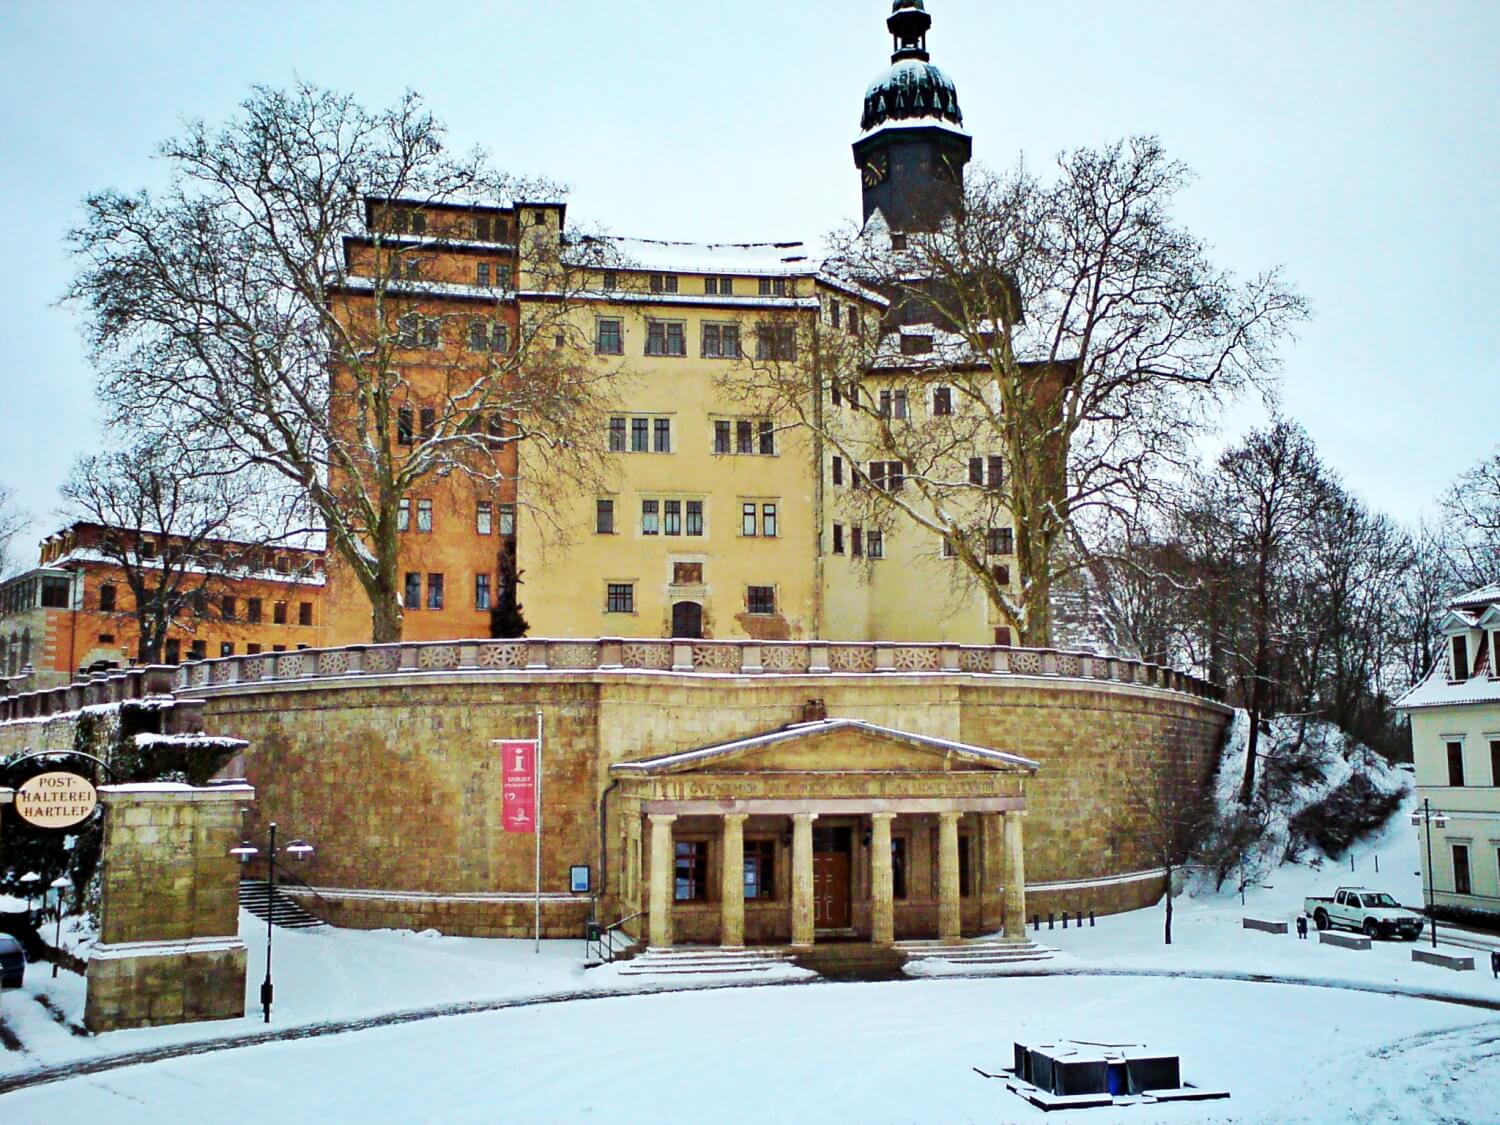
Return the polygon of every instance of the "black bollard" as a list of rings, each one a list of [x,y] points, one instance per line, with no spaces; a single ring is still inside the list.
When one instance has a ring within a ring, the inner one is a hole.
[[[1069,913],[1065,910],[1062,914],[1063,929],[1067,930],[1069,923]]]
[[[1049,911],[1048,920],[1048,927],[1049,931],[1054,930],[1054,913]]]
[[[1095,912],[1092,910],[1090,910],[1089,915],[1089,923],[1091,929],[1095,926]]]
[[[1033,927],[1034,931],[1039,931],[1040,927],[1040,918],[1039,914],[1033,914]]]
[[[1500,979],[1500,951],[1492,951],[1490,955],[1490,961],[1492,969],[1492,973],[1496,979]]]

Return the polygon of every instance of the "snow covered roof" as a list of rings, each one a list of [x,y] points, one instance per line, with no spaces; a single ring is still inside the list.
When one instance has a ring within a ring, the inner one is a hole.
[[[610,236],[603,240],[618,251],[622,257],[621,268],[657,270],[667,272],[764,276],[803,276],[818,272],[822,264],[810,256],[804,242],[704,243]]]
[[[635,773],[667,772],[791,740],[807,738],[839,730],[857,730],[882,738],[906,743],[945,753],[952,753],[979,760],[996,767],[1017,766],[1034,772],[1040,767],[1038,762],[1018,755],[937,737],[902,731],[855,719],[836,718],[796,724],[771,732],[734,741],[661,757],[616,764],[611,771]]]
[[[1450,604],[1456,608],[1465,608],[1486,607],[1500,602],[1500,583],[1491,583],[1468,592],[1454,599]]]
[[[1449,681],[1447,660],[1440,658],[1426,678],[1398,701],[1396,705],[1399,710],[1410,710],[1430,707],[1472,704],[1500,703],[1500,679],[1494,675],[1495,669],[1489,669],[1489,674],[1474,675],[1463,681]]]

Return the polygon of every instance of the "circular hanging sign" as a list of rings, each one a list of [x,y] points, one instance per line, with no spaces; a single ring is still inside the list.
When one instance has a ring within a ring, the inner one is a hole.
[[[96,787],[87,779],[71,772],[48,772],[31,777],[15,791],[14,808],[23,820],[42,828],[63,829],[77,825],[88,818],[98,805]]]

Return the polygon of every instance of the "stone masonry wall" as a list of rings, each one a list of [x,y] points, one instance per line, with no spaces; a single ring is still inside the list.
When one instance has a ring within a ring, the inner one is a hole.
[[[603,920],[613,921],[627,905],[617,898],[627,828],[607,777],[610,764],[718,743],[799,721],[808,701],[819,701],[827,713],[1024,754],[1041,762],[1039,775],[1027,783],[1026,860],[1029,883],[1122,876],[1149,868],[1119,828],[1130,812],[1119,778],[1141,754],[1182,754],[1206,775],[1212,770],[1230,712],[1211,701],[1144,686],[1042,678],[995,679],[957,674],[858,674],[742,677],[632,673],[513,673],[395,675],[202,689],[209,732],[249,739],[244,772],[259,793],[254,816],[317,844],[316,857],[299,872],[320,894],[302,896],[309,908],[335,921],[355,925],[437,928],[453,933],[530,936],[534,838],[500,831],[500,765],[491,740],[532,737],[537,709],[545,713],[543,875],[547,932],[572,937],[590,908],[589,899],[568,894],[569,866],[590,864]],[[1056,909],[1110,912],[1155,901],[1160,881],[1146,880],[1040,894],[1038,903],[1069,901]]]

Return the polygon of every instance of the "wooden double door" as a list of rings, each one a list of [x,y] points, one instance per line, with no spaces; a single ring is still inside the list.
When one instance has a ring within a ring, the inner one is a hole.
[[[851,831],[846,828],[815,829],[814,838],[813,869],[814,923],[816,929],[848,929],[851,924]]]

